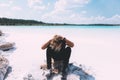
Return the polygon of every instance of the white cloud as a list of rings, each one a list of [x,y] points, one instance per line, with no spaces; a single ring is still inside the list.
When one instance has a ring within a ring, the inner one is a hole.
[[[99,23],[104,24],[120,24],[120,15],[113,15],[113,16],[108,18],[103,16],[98,16],[94,17],[96,16],[86,17],[81,17],[81,19],[79,18],[78,17],[75,21],[74,19],[74,23],[80,23],[83,24],[81,23],[85,24],[83,23],[87,24],[86,23],[90,24],[91,23],[96,23],[94,24],[98,23],[99,25]],[[74,16],[74,18],[75,18],[75,17]]]
[[[104,16],[91,16],[87,17],[87,14],[89,14],[86,10],[80,11],[79,12],[79,13],[74,12],[74,9],[77,8],[79,9],[80,8],[84,6],[90,2],[92,0],[59,0],[54,4],[54,8],[51,12],[44,14],[43,15],[41,19],[44,21],[50,22],[61,23],[72,23],[81,24],[85,24],[100,23],[104,23],[102,24],[106,23],[111,24],[109,23],[113,24],[112,23],[120,24],[120,15],[113,15],[113,16],[108,18]]]
[[[2,3],[0,3],[0,7],[10,7],[13,2],[14,1],[10,0],[9,1]]]
[[[43,6],[35,6],[31,7],[34,8],[36,10],[44,10],[46,7],[42,5]]]
[[[42,16],[43,21],[51,22],[60,23],[76,23],[73,21],[75,21],[79,22],[77,20],[81,19],[81,16],[84,16],[82,14],[78,14],[72,13],[68,11],[69,12],[65,11],[60,12],[62,13],[58,13],[54,11],[53,12],[46,14]],[[62,14],[63,13],[65,14]]]
[[[0,17],[10,17],[11,16],[11,12],[10,12],[12,4],[13,4],[13,0],[7,0],[5,1],[0,3]]]
[[[4,12],[6,13],[1,13],[0,11],[0,17],[9,17],[7,18],[14,16],[8,11]]]
[[[71,13],[67,14],[64,16],[54,15],[56,14],[50,13],[52,14],[47,14],[43,16],[42,15],[42,20],[45,21],[49,22],[62,23],[68,23],[83,24],[90,24],[99,23],[106,24],[104,23],[111,24],[120,24],[120,15],[115,15],[109,18],[102,16],[98,16],[94,17],[96,16],[87,17],[81,13],[82,14]]]
[[[47,7],[44,5],[43,4],[43,0],[28,0],[28,6],[31,8],[38,10],[43,10]]]
[[[13,8],[12,6],[12,10],[18,11],[22,10],[22,8],[18,6],[14,6]]]
[[[80,15],[75,15],[71,18],[69,19],[73,20],[68,22],[70,23],[83,24],[92,24],[96,23],[107,24],[105,23],[110,24],[120,24],[120,15],[115,15],[109,18],[102,16],[95,16],[97,17],[94,16],[88,17]]]
[[[106,21],[106,23],[111,23],[120,24],[120,15],[116,15],[118,14],[115,15],[110,18],[107,18]]]
[[[42,4],[42,0],[28,0],[28,4],[30,7],[36,4]]]
[[[50,12],[43,15],[42,18],[44,21],[45,19],[49,21],[50,19],[50,21],[53,20],[53,23],[55,19],[55,22],[63,22],[64,24],[64,20],[66,23],[68,21],[69,23],[69,19],[72,20],[71,18],[74,16],[75,16],[76,13],[72,12],[74,11],[74,8],[78,8],[83,6],[84,5],[88,4],[90,1],[91,0],[60,0],[56,1],[54,5],[54,9]],[[79,15],[82,16],[88,12],[86,11],[81,11],[81,13]],[[77,15],[77,19],[79,17],[78,14]]]
[[[85,11],[81,11],[82,14],[86,14],[88,12],[84,10]]]
[[[4,3],[0,3],[0,7],[9,7],[9,4]]]
[[[55,8],[54,6],[55,10],[61,10],[59,11],[65,10],[65,9],[67,6],[67,1],[65,0],[58,0],[55,4]]]
[[[73,9],[77,7],[81,7],[89,3],[91,1],[89,0],[58,0],[57,2],[56,0],[55,6],[55,10],[66,10]]]

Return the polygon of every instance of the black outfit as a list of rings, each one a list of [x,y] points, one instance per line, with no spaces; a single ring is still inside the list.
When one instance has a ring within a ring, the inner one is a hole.
[[[46,51],[47,64],[47,68],[50,69],[51,69],[51,58],[55,59],[53,60],[56,61],[61,61],[62,60],[64,65],[63,68],[62,74],[63,73],[65,73],[65,71],[68,65],[70,56],[71,54],[71,48],[70,47],[66,47],[66,43],[64,39],[62,42],[62,47],[60,51],[58,52],[57,52],[52,49],[51,48],[48,44],[48,47]]]

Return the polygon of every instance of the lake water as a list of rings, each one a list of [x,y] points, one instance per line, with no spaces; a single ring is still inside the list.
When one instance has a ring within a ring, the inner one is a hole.
[[[96,80],[120,80],[119,74],[120,70],[120,31],[120,26],[0,26],[0,30],[1,30],[9,35],[7,39],[7,40],[12,41],[18,42],[23,41],[24,43],[24,39],[29,42],[26,42],[22,45],[25,45],[26,47],[26,52],[28,44],[34,45],[37,53],[45,53],[40,48],[43,43],[50,39],[56,34],[57,34],[61,35],[74,42],[75,45],[73,49],[72,47],[72,54],[70,60],[70,62],[75,62],[78,64],[82,64],[88,67],[93,71],[94,76],[95,74]],[[29,35],[25,37],[24,35]],[[18,46],[21,45],[20,43]],[[20,52],[22,50],[21,48]],[[34,48],[33,46],[32,48]],[[23,36],[23,39],[22,37]]]

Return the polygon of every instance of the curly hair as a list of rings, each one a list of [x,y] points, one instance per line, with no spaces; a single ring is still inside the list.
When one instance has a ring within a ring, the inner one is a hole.
[[[62,43],[63,38],[61,38],[63,37],[59,35],[55,35],[51,41],[50,44],[51,49],[53,49],[55,51],[60,51]]]

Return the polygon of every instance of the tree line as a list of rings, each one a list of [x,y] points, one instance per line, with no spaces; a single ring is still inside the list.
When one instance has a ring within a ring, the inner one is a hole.
[[[17,19],[4,18],[0,18],[0,25],[40,25],[45,26],[43,25],[47,26],[45,25],[50,26],[65,26],[63,25],[68,26],[120,26],[120,24],[74,24],[60,23],[46,23],[41,21],[31,20]]]
[[[18,19],[14,19],[4,18],[0,18],[0,25],[38,25],[47,24],[45,23],[40,21],[30,20]]]

